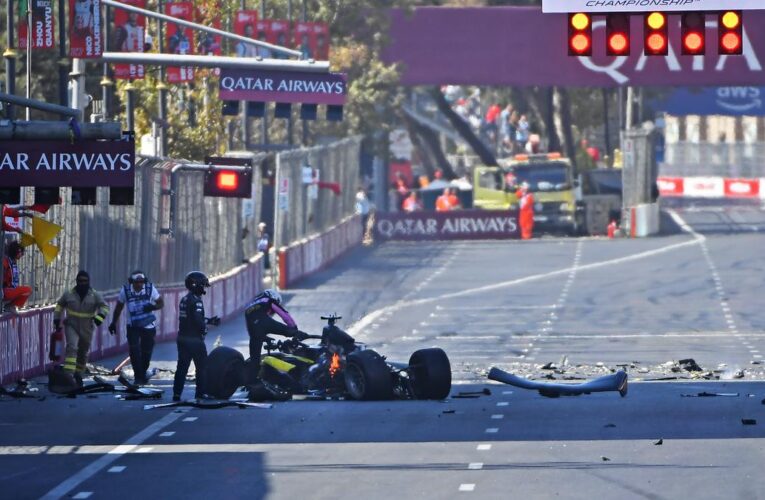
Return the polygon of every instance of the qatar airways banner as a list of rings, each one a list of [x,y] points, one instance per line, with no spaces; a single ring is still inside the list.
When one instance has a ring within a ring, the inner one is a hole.
[[[224,68],[221,73],[220,84],[220,96],[221,100],[234,101],[239,100],[261,102],[296,103],[338,105],[342,105],[346,102],[347,86],[345,74],[337,73],[281,72],[280,71],[227,69]]]
[[[425,212],[377,214],[374,228],[376,240],[454,240],[477,239],[519,239],[518,216],[518,210],[493,211],[487,210],[458,210],[446,212]]]
[[[391,41],[382,58],[389,64],[402,63],[401,83],[405,85],[437,85],[450,84],[483,85],[611,87],[628,85],[643,86],[765,86],[765,11],[744,11],[743,16],[743,55],[731,56],[717,54],[717,16],[709,12],[706,23],[706,56],[681,55],[680,16],[670,16],[669,34],[670,46],[668,56],[644,56],[642,48],[643,15],[631,16],[632,47],[630,56],[605,56],[605,18],[596,16],[593,23],[593,57],[568,57],[567,44],[567,16],[563,14],[544,14],[537,8],[514,7],[466,8],[420,7],[411,13],[400,10],[392,10]]]
[[[53,0],[31,0],[30,4],[32,11],[32,28],[33,32],[32,41],[32,49],[55,49],[54,27]],[[27,25],[26,12],[24,9],[19,9],[19,26],[18,45],[20,50],[26,50],[27,44],[27,33],[28,29]]]
[[[135,145],[133,139],[118,141],[80,141],[73,144],[69,141],[6,141],[0,153],[0,185],[8,187],[34,186],[39,187],[55,187],[64,186],[87,187],[107,186],[114,187],[130,187],[134,186]]]
[[[75,58],[97,58],[102,55],[103,47],[103,35],[100,8],[100,0],[69,0],[69,17],[70,21],[69,42],[69,56]]]

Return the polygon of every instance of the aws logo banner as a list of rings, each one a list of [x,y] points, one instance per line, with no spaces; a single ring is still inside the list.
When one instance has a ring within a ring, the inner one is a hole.
[[[726,86],[728,87],[708,87],[693,89],[678,89],[674,91],[662,101],[657,104],[656,108],[673,115],[717,115],[740,116],[765,116],[765,87]]]
[[[376,216],[375,228],[375,237],[384,240],[452,240],[475,239],[515,239],[519,237],[517,210],[500,211],[467,210],[463,211],[384,214]]]

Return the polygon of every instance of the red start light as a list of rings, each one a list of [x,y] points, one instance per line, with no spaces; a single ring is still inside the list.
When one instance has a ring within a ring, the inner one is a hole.
[[[222,171],[217,174],[217,187],[222,190],[231,191],[238,189],[238,177],[236,172],[226,171]]]
[[[584,34],[579,33],[572,37],[571,42],[571,49],[578,54],[584,53],[588,51],[590,47],[590,38]]]
[[[683,41],[685,46],[688,51],[693,52],[699,51],[703,46],[703,38],[700,33],[695,32],[691,32],[686,35]]]
[[[626,35],[622,33],[615,33],[609,38],[608,42],[610,49],[615,53],[622,53],[627,49],[628,45],[628,39]]]
[[[667,39],[662,34],[654,33],[649,36],[647,40],[647,45],[649,49],[653,52],[660,52],[664,50],[667,44]]]
[[[741,38],[738,34],[734,33],[726,33],[722,38],[721,42],[722,46],[726,51],[730,52],[734,52],[738,50],[741,46]]]

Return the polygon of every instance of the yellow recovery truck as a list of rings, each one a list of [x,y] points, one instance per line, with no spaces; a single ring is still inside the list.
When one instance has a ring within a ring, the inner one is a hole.
[[[577,209],[577,194],[574,170],[570,161],[556,153],[530,155],[517,155],[511,159],[503,161],[504,166],[500,167],[479,166],[474,169],[474,205],[479,208],[496,210],[518,208],[517,190],[523,182],[527,182],[535,200],[534,212],[535,230],[562,231],[574,235],[581,231],[583,220]]]

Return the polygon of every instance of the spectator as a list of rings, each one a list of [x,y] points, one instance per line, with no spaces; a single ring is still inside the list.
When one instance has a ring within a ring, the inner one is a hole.
[[[359,187],[356,194],[355,211],[361,218],[362,227],[363,235],[366,235],[369,215],[370,209],[370,203],[368,198],[366,192],[363,187]]]
[[[513,109],[512,104],[507,104],[500,114],[499,118],[500,130],[500,139],[503,145],[507,143],[507,142],[510,137],[510,117],[512,113]]]
[[[529,154],[536,154],[540,152],[541,140],[540,136],[537,134],[530,134],[525,146],[525,151]]]
[[[3,281],[2,296],[4,304],[4,308],[7,312],[16,313],[18,309],[24,306],[31,295],[32,291],[31,287],[24,285],[20,285],[20,274],[18,266],[18,260],[24,255],[24,248],[16,241],[12,241],[7,245],[6,254],[3,259]]]
[[[82,386],[82,376],[85,371],[92,338],[95,327],[100,326],[110,311],[101,294],[91,287],[89,274],[82,269],[76,276],[76,286],[62,294],[58,301],[54,310],[54,328],[60,331],[62,314],[65,309],[66,317],[64,321],[64,327],[66,342],[66,349],[63,370],[73,374],[78,385]]]
[[[271,244],[270,241],[270,236],[267,231],[267,224],[264,222],[260,222],[258,225],[258,234],[257,249],[262,255],[263,261],[263,265],[264,269],[270,269],[270,252],[269,252]]]
[[[517,125],[516,132],[516,151],[523,150],[529,138],[529,123],[527,119],[526,115],[521,115]]]
[[[156,333],[156,323],[157,318],[153,311],[161,309],[165,303],[156,287],[147,281],[146,274],[139,270],[135,270],[128,278],[128,283],[121,288],[111,323],[108,328],[110,334],[115,335],[117,331],[117,323],[123,309],[127,304],[127,336],[130,358],[134,373],[134,382],[138,385],[143,385],[148,383],[147,371],[152,357]]]
[[[404,201],[402,207],[403,211],[409,213],[420,211],[423,209],[422,203],[420,201],[418,197],[418,193],[416,191],[412,191],[409,195]]]
[[[409,194],[410,188],[405,178],[401,172],[396,172],[396,179],[394,184],[394,188],[397,194],[397,199],[395,204],[398,208],[402,205],[403,201]]]
[[[442,194],[436,200],[436,211],[441,212],[448,211],[452,210],[452,204],[450,198],[450,188],[445,188]]]

